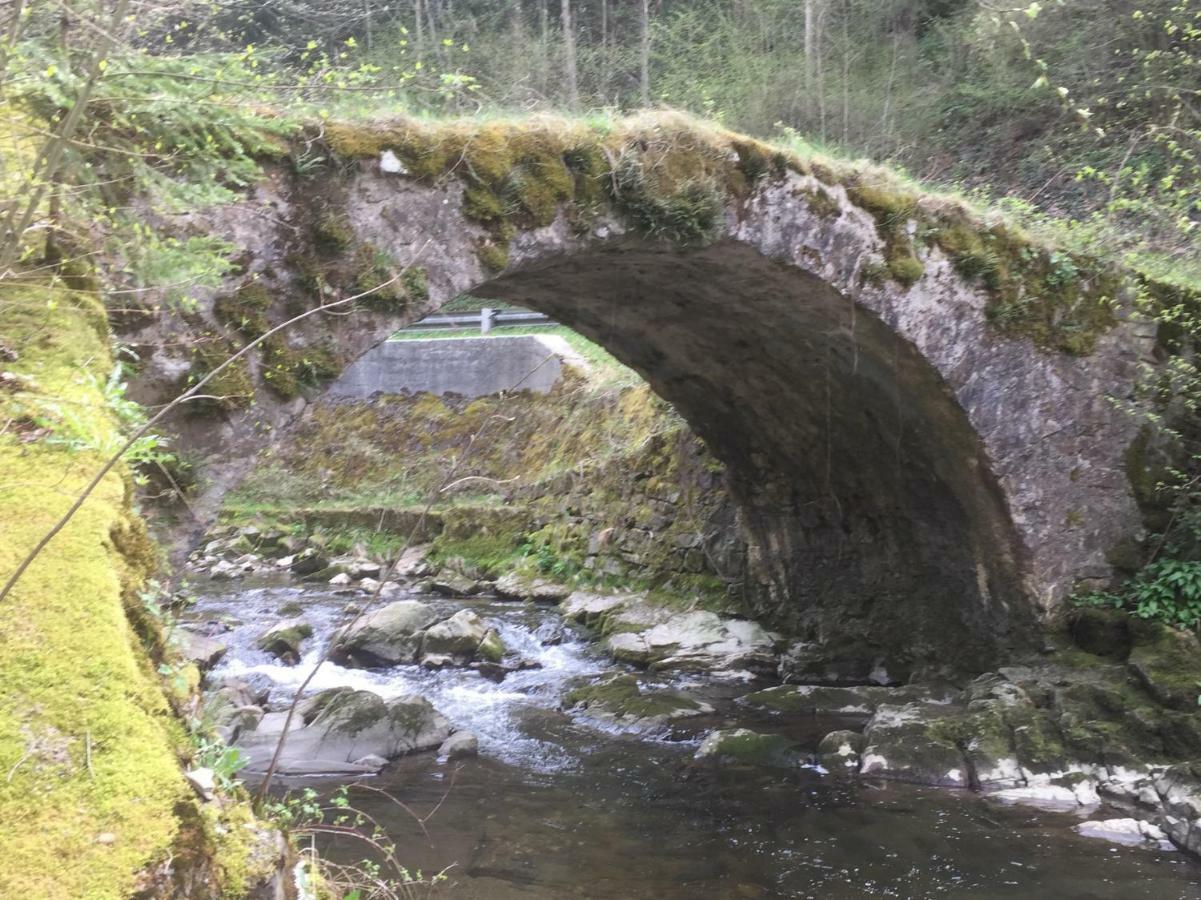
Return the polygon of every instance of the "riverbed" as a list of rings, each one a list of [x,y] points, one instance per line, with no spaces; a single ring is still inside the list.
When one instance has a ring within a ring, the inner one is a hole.
[[[479,737],[479,757],[446,761],[431,752],[402,758],[366,782],[404,802],[411,814],[380,793],[351,788],[353,804],[383,822],[409,868],[449,875],[438,896],[471,900],[774,898],[949,897],[992,898],[1026,897],[1101,900],[1201,898],[1201,867],[1179,853],[1114,845],[1072,832],[1085,815],[1007,806],[973,793],[840,777],[812,765],[760,769],[698,763],[693,757],[703,735],[714,728],[743,727],[786,734],[811,752],[824,734],[849,724],[837,718],[755,712],[735,699],[763,685],[701,676],[643,677],[649,687],[671,687],[708,702],[715,712],[645,734],[560,708],[567,690],[625,669],[606,658],[584,632],[564,627],[556,608],[487,598],[419,598],[448,614],[468,606],[499,631],[507,647],[530,666],[495,680],[471,669],[404,666],[372,671],[324,664],[308,691],[346,685],[391,697],[412,693],[425,697],[453,723]],[[322,585],[204,581],[186,618],[214,630],[229,649],[209,679],[244,679],[270,690],[269,707],[284,708],[319,657],[351,598]],[[292,604],[316,630],[297,666],[285,666],[254,647],[255,638]],[[311,785],[326,793],[338,786],[331,778],[290,779],[281,789]],[[358,859],[359,848],[334,844],[325,850],[336,858]],[[1092,810],[1089,819],[1125,815],[1120,811]]]

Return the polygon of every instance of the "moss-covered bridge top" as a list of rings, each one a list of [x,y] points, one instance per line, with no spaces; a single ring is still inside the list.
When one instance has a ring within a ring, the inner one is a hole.
[[[911,285],[923,277],[925,250],[935,246],[949,257],[958,273],[982,287],[989,296],[988,314],[996,326],[1010,333],[1032,338],[1038,345],[1079,355],[1091,352],[1098,334],[1114,324],[1116,301],[1124,280],[1117,269],[1094,259],[1047,245],[998,215],[981,213],[958,198],[927,192],[882,167],[807,156],[674,113],[587,122],[545,117],[483,120],[424,120],[408,118],[327,123],[315,132],[338,160],[384,160],[385,170],[433,183],[456,178],[464,184],[463,213],[490,233],[478,250],[482,262],[493,271],[505,269],[510,242],[518,231],[550,225],[561,212],[583,234],[603,211],[616,213],[634,230],[648,237],[688,245],[702,244],[716,237],[725,210],[746,202],[759,185],[796,173],[814,180],[804,191],[809,206],[821,216],[838,217],[842,208],[835,191],[872,216],[885,249],[880,259],[862,267],[863,279]]]

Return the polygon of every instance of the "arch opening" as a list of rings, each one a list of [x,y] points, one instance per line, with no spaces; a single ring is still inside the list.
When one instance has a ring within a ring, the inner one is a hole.
[[[620,245],[537,259],[471,289],[473,295],[527,305],[585,335],[641,374],[657,393],[674,405],[727,468],[728,485],[750,548],[745,601],[756,616],[807,643],[793,662],[796,677],[904,679],[917,672],[982,669],[1031,637],[1035,615],[1022,591],[1020,543],[973,427],[934,367],[880,318],[816,277],[732,240],[699,249]]]

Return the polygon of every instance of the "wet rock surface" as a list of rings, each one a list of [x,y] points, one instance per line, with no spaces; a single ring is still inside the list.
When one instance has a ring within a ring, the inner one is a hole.
[[[712,714],[715,709],[709,704],[680,692],[664,690],[643,691],[634,675],[619,675],[594,684],[574,689],[566,694],[564,700],[565,707],[586,712],[589,716],[610,721],[630,730],[651,731],[663,728],[676,720]]]
[[[291,726],[277,765],[280,775],[345,773],[350,774],[375,772],[388,761],[409,753],[437,748],[450,736],[453,727],[429,702],[418,696],[406,695],[387,701],[372,692],[336,688],[318,695],[297,713],[303,724]],[[288,713],[283,711],[266,714],[255,729],[242,732],[236,744],[248,757],[248,772],[264,772],[269,765],[284,728]]]

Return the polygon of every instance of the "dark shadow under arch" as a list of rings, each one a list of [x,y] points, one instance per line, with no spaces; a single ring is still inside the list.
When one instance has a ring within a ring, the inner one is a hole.
[[[1035,614],[1023,592],[1021,546],[979,440],[960,405],[929,362],[879,318],[812,275],[766,258],[744,245],[729,240],[699,250],[617,246],[541,259],[472,289],[478,296],[515,301],[544,312],[600,344],[644,376],[658,393],[673,404],[728,467],[730,487],[752,546],[755,609],[765,620],[817,645],[852,669],[883,661],[892,677],[944,668],[980,670],[1031,635]]]

